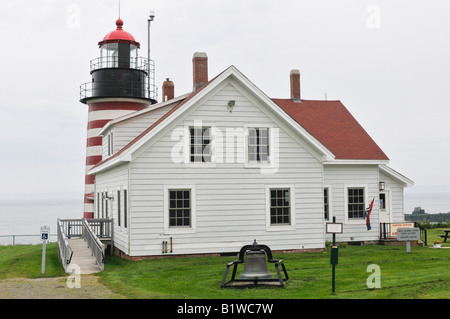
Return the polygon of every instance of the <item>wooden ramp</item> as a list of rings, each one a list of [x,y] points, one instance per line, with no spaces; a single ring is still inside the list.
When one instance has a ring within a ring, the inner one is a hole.
[[[85,240],[81,238],[76,238],[74,239],[69,239],[69,244],[72,249],[73,253],[72,259],[70,263],[72,270],[78,266],[81,274],[90,274],[100,272],[101,270],[100,266],[97,263],[95,258],[92,254],[91,250],[88,246]]]

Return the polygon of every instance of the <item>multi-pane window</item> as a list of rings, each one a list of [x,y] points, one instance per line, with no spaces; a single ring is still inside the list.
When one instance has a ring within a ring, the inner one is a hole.
[[[270,221],[271,225],[290,225],[290,213],[291,209],[290,200],[290,189],[270,189]]]
[[[169,190],[169,227],[191,227],[191,194],[190,190]]]
[[[248,158],[249,162],[254,162],[258,163],[269,162],[269,128],[249,128],[248,145]]]
[[[190,127],[190,162],[211,162],[211,127]]]
[[[348,188],[348,217],[349,219],[354,218],[364,218],[365,207],[365,203],[364,188]]]
[[[329,190],[330,189],[326,188],[324,190],[324,218],[325,220],[329,220]]]

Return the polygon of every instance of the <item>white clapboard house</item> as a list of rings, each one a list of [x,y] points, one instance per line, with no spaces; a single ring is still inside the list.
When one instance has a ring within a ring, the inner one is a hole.
[[[96,218],[108,217],[114,219],[114,244],[116,253],[132,258],[160,255],[208,254],[237,252],[244,245],[251,244],[254,239],[276,251],[295,251],[323,249],[332,236],[326,233],[325,226],[335,216],[336,222],[343,223],[343,233],[336,236],[340,242],[367,242],[379,240],[379,222],[402,222],[404,211],[404,188],[414,183],[388,166],[389,159],[359,124],[340,101],[303,100],[300,96],[300,75],[297,69],[290,72],[291,97],[284,99],[271,99],[235,67],[231,66],[212,79],[207,79],[207,58],[205,53],[196,53],[193,58],[194,90],[178,97],[173,96],[173,82],[167,80],[163,86],[163,101],[110,121],[99,133],[103,138],[103,159],[88,172],[95,176],[94,206]],[[370,217],[371,231],[366,228],[365,211],[374,198],[374,204]]]

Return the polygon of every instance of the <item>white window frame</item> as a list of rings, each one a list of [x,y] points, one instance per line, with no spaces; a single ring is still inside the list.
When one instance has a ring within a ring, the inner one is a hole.
[[[363,188],[364,190],[364,211],[367,207],[369,202],[368,199],[369,198],[368,193],[369,189],[367,184],[347,184],[345,185],[344,186],[344,206],[345,218],[345,222],[349,224],[365,224],[365,217],[361,218],[349,218],[348,215],[348,189],[351,188]]]
[[[121,215],[122,211],[123,202],[123,198],[122,194],[121,187],[118,187],[115,192],[115,194],[117,197],[116,202],[117,220],[117,225],[120,231],[122,229],[123,219]]]
[[[323,213],[324,221],[327,222],[332,222],[333,217],[332,208],[332,186],[330,185],[324,185],[324,189],[328,189],[328,221],[325,217]]]
[[[127,234],[130,223],[130,213],[129,196],[128,187],[124,185],[121,189],[122,197],[121,195],[122,209],[123,214],[122,225],[122,231],[126,232]],[[125,208],[127,212],[126,216],[125,214]],[[126,196],[125,194],[126,191]]]
[[[114,192],[114,197],[116,204],[114,205],[116,214],[113,215],[118,217],[116,219],[115,217],[116,225],[118,231],[123,232],[127,232],[128,226],[129,225],[128,221],[129,220],[125,221],[126,216],[125,215],[125,190],[127,190],[127,186],[119,186]],[[127,198],[126,202],[127,206],[126,208],[127,210],[127,219],[129,215],[128,198]],[[119,204],[118,197],[116,201],[116,197],[119,192],[120,194],[120,206],[119,208]],[[125,222],[127,226],[126,228],[125,226]],[[128,190],[127,192],[127,197],[128,195]],[[119,218],[120,220],[120,225],[119,222]]]
[[[272,163],[272,156],[274,149],[274,142],[273,125],[269,124],[254,124],[248,125],[247,123],[244,127],[244,142],[245,160],[244,167],[248,168],[252,168],[271,167]],[[269,150],[268,151],[268,160],[265,162],[249,162],[249,128],[267,128],[269,133],[268,138],[269,145],[268,146]]]
[[[275,184],[271,185],[265,185],[266,207],[266,231],[292,231],[296,229],[295,225],[296,223],[295,195],[295,189],[294,185],[290,184]],[[271,210],[270,212],[271,204],[271,189],[289,189],[290,203],[290,225],[271,225]]]
[[[164,207],[164,234],[181,234],[196,233],[196,190],[194,185],[164,185],[163,189],[164,193],[163,195]],[[171,190],[190,190],[191,218],[191,227],[170,227],[169,222],[169,199],[170,201],[169,192]]]
[[[195,167],[216,167],[216,157],[215,153],[216,143],[216,128],[215,124],[211,123],[206,123],[194,121],[194,122],[184,124],[184,162],[186,166]],[[206,128],[210,128],[210,136],[211,144],[210,142],[211,162],[191,162],[191,141],[190,128],[201,128],[199,127]]]
[[[109,157],[113,156],[114,154],[114,144],[113,131],[110,131],[106,136],[106,156]]]
[[[101,210],[102,196],[102,192],[98,190],[98,191],[95,192],[95,203],[94,201],[95,207],[94,214],[94,218],[99,218]]]

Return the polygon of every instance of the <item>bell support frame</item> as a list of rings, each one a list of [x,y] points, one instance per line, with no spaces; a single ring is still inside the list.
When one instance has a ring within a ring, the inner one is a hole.
[[[259,245],[255,239],[253,244],[243,246],[240,250],[238,260],[228,263],[221,284],[221,288],[231,287],[240,288],[254,287],[258,285],[271,286],[279,286],[284,287],[285,283],[289,278],[283,260],[277,260],[273,258],[272,252],[270,248],[266,245]],[[247,251],[265,251],[269,262],[274,264],[278,278],[270,279],[236,279],[237,266],[244,263],[244,256]],[[233,269],[232,273],[231,280],[227,281],[226,282],[230,268],[233,264]],[[280,267],[281,264],[285,278],[282,278]],[[246,282],[249,284],[240,284]]]

